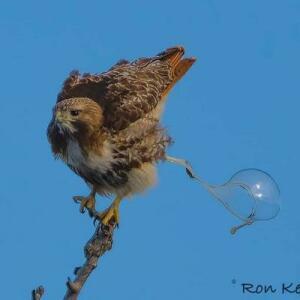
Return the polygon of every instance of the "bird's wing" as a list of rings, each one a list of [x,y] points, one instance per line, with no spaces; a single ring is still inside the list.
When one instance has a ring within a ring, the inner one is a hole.
[[[181,59],[184,53],[183,47],[173,47],[162,52],[151,58],[143,58],[130,62],[123,60],[119,62],[106,72],[94,75],[88,74],[81,75],[76,71],[72,72],[64,83],[62,90],[58,95],[57,102],[70,98],[77,97],[87,97],[97,102],[103,108],[104,121],[103,125],[109,130],[118,131],[127,127],[132,123],[141,118],[153,110],[159,102],[169,91],[176,82],[182,77],[195,61],[194,58]]]

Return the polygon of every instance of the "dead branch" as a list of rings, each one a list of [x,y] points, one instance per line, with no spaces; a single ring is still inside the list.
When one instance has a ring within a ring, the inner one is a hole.
[[[75,280],[68,278],[67,285],[67,290],[63,300],[77,300],[80,293],[85,283],[92,272],[97,266],[99,259],[104,253],[112,248],[113,238],[113,233],[116,225],[113,221],[108,225],[98,224],[95,231],[93,235],[86,244],[84,248],[84,252],[86,260],[84,264],[80,267],[75,268],[74,272],[75,276]],[[44,288],[41,286],[36,289],[32,291],[32,300],[40,300],[44,293]]]
[[[32,300],[40,300],[42,297],[44,293],[44,289],[43,286],[40,286],[34,290],[32,290]]]

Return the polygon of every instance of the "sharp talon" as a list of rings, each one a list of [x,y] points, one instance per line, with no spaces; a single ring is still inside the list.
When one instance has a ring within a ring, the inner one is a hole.
[[[96,222],[98,221],[97,217],[94,217],[93,221],[93,225],[96,226]]]
[[[95,210],[95,195],[96,194],[92,193],[90,195],[86,197],[80,196],[74,196],[73,199],[75,203],[80,203],[80,207],[79,209],[80,213],[84,214],[87,209],[88,211],[90,216],[92,216]]]
[[[94,218],[97,213],[97,211],[93,208],[89,209],[88,208],[88,213],[91,218]]]
[[[94,217],[93,223],[95,227],[98,220],[103,225],[107,226],[112,225],[117,225],[118,227],[119,219],[119,205],[121,200],[120,198],[116,198],[109,208],[101,212],[97,212],[94,207],[92,208],[87,208],[89,213],[91,217]]]

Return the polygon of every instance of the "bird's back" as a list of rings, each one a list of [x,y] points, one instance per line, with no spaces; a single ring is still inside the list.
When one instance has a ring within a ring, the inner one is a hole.
[[[57,102],[70,98],[77,97],[87,97],[97,102],[103,110],[104,120],[103,126],[112,131],[117,131],[122,130],[139,119],[150,114],[154,110],[159,108],[158,106],[178,80],[181,79],[195,61],[195,58],[182,58],[184,54],[184,47],[177,46],[166,50],[150,58],[141,58],[131,62],[123,60],[119,62],[106,72],[94,75],[88,74],[81,75],[77,72],[72,72],[65,82],[62,90],[58,96]]]

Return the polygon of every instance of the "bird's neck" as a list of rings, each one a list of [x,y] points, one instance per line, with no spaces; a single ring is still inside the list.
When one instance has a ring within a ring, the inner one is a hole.
[[[81,149],[83,154],[87,154],[91,152],[101,155],[102,149],[103,149],[103,145],[105,138],[105,133],[99,130],[93,132],[77,135],[74,136],[74,137]]]

